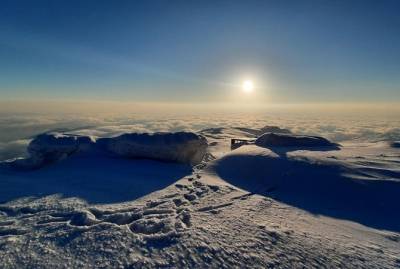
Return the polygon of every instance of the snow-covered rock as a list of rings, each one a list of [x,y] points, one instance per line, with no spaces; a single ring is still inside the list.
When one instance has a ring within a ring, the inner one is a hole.
[[[262,147],[325,147],[335,146],[337,145],[326,139],[322,137],[314,136],[296,135],[292,134],[274,133],[265,133],[256,139],[255,144]]]
[[[16,165],[23,167],[30,168],[34,168],[42,166],[46,164],[58,161],[67,157],[74,153],[88,150],[93,143],[92,139],[86,136],[72,135],[57,133],[45,133],[38,136],[31,141],[28,146],[27,150],[29,154],[29,158],[25,159],[21,159],[17,160]]]
[[[205,137],[190,132],[164,133],[132,133],[110,138],[102,138],[94,141],[91,137],[67,134],[55,133],[48,133],[39,135],[30,142],[27,150],[29,154],[29,158],[19,159],[9,163],[19,168],[38,168],[43,166],[66,158],[76,153],[89,152],[96,155],[105,155],[104,150],[108,153],[121,157],[128,158],[140,158],[182,163],[194,165],[201,162],[207,151],[208,144]]]
[[[158,160],[191,164],[193,165],[201,162],[206,153],[208,144],[206,139],[202,136],[189,132],[164,133],[160,132],[152,134],[144,133],[138,133],[124,134],[120,136],[112,138],[99,139],[97,143],[108,151],[118,156],[129,158],[146,158]]]

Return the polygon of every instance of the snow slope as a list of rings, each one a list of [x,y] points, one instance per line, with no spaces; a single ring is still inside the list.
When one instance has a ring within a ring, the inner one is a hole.
[[[227,154],[210,165],[209,169],[225,181],[250,192],[272,197],[276,200],[304,209],[311,213],[352,220],[369,226],[391,230],[400,231],[400,219],[397,214],[400,210],[400,171],[397,163],[392,161],[392,157],[383,157],[379,160],[358,155],[360,150],[354,146],[344,147],[340,150],[335,149],[331,150],[323,147],[317,150],[313,147],[309,150],[301,150],[297,148],[280,147],[268,149],[254,145],[246,145]],[[364,154],[374,155],[376,149],[364,146]],[[385,153],[395,155],[399,153],[385,147]],[[388,167],[391,163],[393,167]]]
[[[298,144],[290,147],[261,147],[249,144],[230,152],[230,139],[239,137],[255,138],[258,134],[251,129],[239,128],[214,128],[199,132],[209,140],[209,152],[215,158],[194,167],[184,165],[145,160],[116,158],[108,156],[77,154],[37,170],[21,171],[0,168],[0,200],[4,201],[0,206],[0,264],[5,268],[197,268],[397,268],[400,264],[400,229],[397,215],[399,211],[400,149],[387,142],[356,144],[342,143],[341,147],[310,147]]]

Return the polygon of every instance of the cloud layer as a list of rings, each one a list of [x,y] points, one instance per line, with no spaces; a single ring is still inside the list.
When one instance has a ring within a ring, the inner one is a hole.
[[[202,129],[214,127],[237,127],[260,128],[266,125],[274,125],[289,129],[295,133],[322,136],[336,142],[341,142],[349,140],[366,141],[393,140],[400,140],[400,120],[395,117],[352,116],[348,117],[342,116],[307,116],[296,113],[248,113],[219,113],[213,115],[202,114],[187,116],[182,115],[168,116],[154,115],[150,116],[140,115],[127,115],[123,114],[110,116],[80,116],[64,115],[54,116],[25,114],[0,116],[0,160],[23,156],[27,145],[32,137],[40,133],[51,131],[60,131],[97,137],[108,137],[130,132],[183,131],[198,131]]]

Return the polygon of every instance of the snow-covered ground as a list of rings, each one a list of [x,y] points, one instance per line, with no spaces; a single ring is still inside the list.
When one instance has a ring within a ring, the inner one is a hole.
[[[217,127],[198,131],[208,142],[208,151],[202,163],[194,166],[144,159],[130,159],[115,156],[77,151],[38,169],[17,169],[8,162],[1,165],[0,172],[0,264],[3,268],[171,268],[179,267],[216,268],[400,268],[400,149],[396,141],[325,144],[315,138],[291,136],[287,130],[272,128],[260,129]],[[230,138],[248,139],[251,143],[231,151]],[[277,132],[272,145],[270,138],[254,145],[255,139],[266,131]]]

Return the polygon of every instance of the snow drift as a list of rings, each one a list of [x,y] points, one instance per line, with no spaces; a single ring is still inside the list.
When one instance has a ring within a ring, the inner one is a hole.
[[[126,158],[140,158],[182,163],[194,165],[201,162],[207,150],[208,145],[207,140],[203,137],[191,132],[161,133],[152,134],[144,133],[138,133],[124,134],[116,137],[108,138],[102,138],[95,140],[90,137],[69,134],[55,133],[48,133],[39,135],[31,141],[28,147],[29,157],[24,159],[18,159],[11,164],[21,168],[38,168],[43,166],[66,158],[77,153],[84,153],[100,155],[110,155]]]
[[[272,197],[277,200],[306,210],[313,213],[351,220],[370,226],[400,231],[400,220],[395,212],[400,211],[398,200],[400,196],[400,173],[397,169],[382,168],[383,163],[376,163],[363,157],[357,157],[358,148],[353,149],[317,151],[305,148],[293,150],[285,147],[268,149],[254,145],[245,145],[212,162],[207,169],[210,173],[214,173],[227,182],[246,191]],[[364,156],[374,156],[377,152],[371,151]]]
[[[85,136],[61,134],[62,133],[44,133],[46,134],[41,134],[34,138],[29,144],[27,150],[30,157],[23,159],[17,159],[14,163],[17,167],[26,168],[37,168],[47,164],[55,162],[64,159],[73,154],[84,151],[88,151],[94,143],[90,137]]]
[[[163,268],[173,266],[179,268],[338,268],[398,268],[400,263],[400,221],[398,217],[400,190],[399,148],[385,141],[376,143],[345,143],[339,148],[324,146],[332,143],[314,137],[280,136],[259,145],[247,145],[230,152],[230,139],[241,137],[255,141],[257,130],[246,128],[213,128],[202,132],[210,142],[209,153],[218,157],[206,165],[191,167],[187,165],[131,158],[153,158],[186,162],[197,162],[205,150],[207,140],[194,134],[133,134],[89,141],[87,137],[62,134],[43,135],[32,141],[30,148],[31,159],[43,164],[66,158],[44,169],[24,171],[0,168],[0,202],[0,230],[0,264],[5,268],[83,268]]]
[[[272,147],[276,146],[281,147],[331,147],[337,145],[322,137],[298,135],[283,133],[265,133],[256,139],[255,144],[259,146],[266,147]]]
[[[119,156],[129,158],[146,158],[164,161],[169,161],[181,163],[185,163],[194,165],[200,163],[206,153],[207,147],[208,146],[207,141],[204,137],[190,132],[178,132],[176,133],[156,133],[150,134],[146,133],[140,134],[136,133],[126,134],[113,138],[98,139],[98,144],[105,148],[107,151]]]

